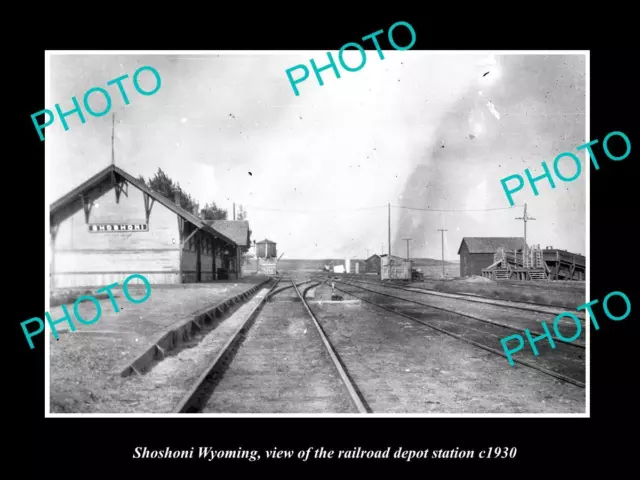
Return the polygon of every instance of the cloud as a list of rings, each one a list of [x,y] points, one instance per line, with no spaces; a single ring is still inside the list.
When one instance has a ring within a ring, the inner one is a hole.
[[[116,120],[115,163],[134,175],[151,176],[160,166],[202,204],[213,201],[230,211],[233,202],[246,206],[255,238],[271,237],[290,258],[342,257],[349,252],[380,251],[380,243],[387,243],[387,203],[460,209],[464,204],[503,204],[498,179],[550,155],[558,148],[560,132],[567,133],[567,144],[574,139],[585,119],[547,118],[544,124],[539,117],[517,114],[518,109],[532,115],[545,108],[579,109],[584,97],[584,65],[553,60],[524,60],[473,54],[451,55],[388,51],[383,61],[370,51],[364,69],[353,73],[343,72],[340,80],[329,70],[323,71],[324,87],[313,76],[299,85],[301,96],[294,96],[284,71],[313,57],[319,62],[318,52],[304,52],[295,55],[133,56],[59,56],[53,62],[53,102],[65,102],[89,89],[146,64],[158,69],[164,81],[159,92],[146,98],[132,91],[130,106],[114,99]],[[70,130],[47,128],[47,192],[60,196],[111,163],[111,120],[109,116],[73,123]],[[392,216],[393,243],[408,232],[416,245],[428,245],[420,253],[439,256],[440,239],[426,233],[442,222],[463,226],[464,234],[473,234],[486,224],[486,230],[512,232],[505,221],[494,226],[454,214],[435,217],[430,213],[393,211]],[[559,199],[545,191],[544,197],[530,200],[533,207],[548,208],[555,202],[576,203],[570,195]],[[354,211],[372,205],[381,209]],[[552,93],[546,98],[540,93],[543,88]],[[484,181],[487,189],[473,190]],[[542,223],[540,232],[552,228]],[[556,84],[561,73],[566,81]],[[560,212],[553,219],[561,223]]]

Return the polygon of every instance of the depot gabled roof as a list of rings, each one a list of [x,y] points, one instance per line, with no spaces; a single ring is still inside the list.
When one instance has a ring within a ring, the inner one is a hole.
[[[177,205],[172,201],[160,193],[152,189],[120,168],[114,165],[110,165],[90,178],[74,189],[54,202],[50,206],[50,212],[51,224],[60,223],[53,220],[62,214],[63,210],[74,202],[78,201],[79,197],[105,182],[111,178],[115,180],[119,177],[148,195],[156,201],[198,228],[214,235],[231,245],[238,245],[227,236],[217,230],[192,213]],[[113,182],[110,188],[115,188],[115,182]]]
[[[245,247],[249,246],[249,222],[244,220],[204,220],[205,223],[233,240],[238,246]]]

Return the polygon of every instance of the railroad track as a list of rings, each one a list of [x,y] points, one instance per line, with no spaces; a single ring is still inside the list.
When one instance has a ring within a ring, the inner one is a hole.
[[[222,397],[226,390],[227,397],[239,394],[223,386],[221,395],[218,389],[238,351],[248,336],[250,330],[257,321],[262,320],[260,328],[268,324],[268,329],[261,333],[257,333],[251,341],[256,348],[256,357],[267,355],[270,360],[277,359],[270,367],[274,369],[289,368],[293,370],[297,369],[304,373],[308,370],[323,369],[322,376],[324,382],[336,397],[325,400],[336,405],[338,409],[367,414],[370,410],[363,400],[355,384],[349,376],[335,350],[306,301],[299,287],[306,285],[305,293],[320,283],[312,280],[297,281],[292,278],[283,281],[283,277],[279,277],[266,294],[232,336],[174,409],[175,413],[206,413],[217,409],[216,403],[217,397]],[[264,390],[267,397],[273,392],[272,398],[278,397],[283,390],[289,392],[297,387],[303,389],[306,385],[293,373],[288,370],[286,375],[274,375],[275,380],[270,382],[266,374],[263,383],[257,386],[259,390]],[[297,340],[288,343],[280,351],[273,348],[273,341],[286,342],[286,335],[293,330],[298,332],[304,327],[304,335],[298,335]],[[270,301],[283,292],[291,297],[289,302]],[[305,361],[313,361],[313,366],[300,365]],[[294,359],[287,366],[286,361],[288,355]],[[278,381],[285,382],[285,386],[279,385]],[[308,329],[315,333],[306,334]],[[291,284],[282,286],[286,281]],[[296,358],[301,361],[295,363]]]
[[[513,308],[525,311],[530,311],[540,313],[557,315],[568,310],[567,308],[557,305],[523,301],[501,300],[490,299],[481,295],[469,293],[454,293],[442,292],[432,289],[420,287],[398,285],[391,283],[383,283],[379,281],[370,281],[350,276],[346,276],[350,281],[380,286],[430,295],[466,300],[472,302],[482,303]],[[584,314],[574,310],[573,313],[582,320],[585,320]]]
[[[445,308],[411,299],[396,296],[363,287],[356,284],[360,281],[346,281],[338,280],[338,282],[359,288],[368,292],[379,293],[385,296],[417,304],[418,305],[459,315],[481,322],[498,326],[504,328],[512,333],[516,333],[520,334],[526,327],[519,329],[513,325],[502,323],[498,321],[487,319],[449,308]],[[364,282],[359,283],[368,283],[380,288],[394,288],[412,293],[424,293],[422,292],[413,290],[409,288],[404,288],[380,283]],[[555,341],[577,348],[584,350],[586,346],[580,342],[569,342],[554,336]],[[513,309],[518,307],[513,307],[507,304],[488,302],[478,302],[500,307],[507,309]],[[558,325],[565,325],[569,327],[573,324],[571,321],[563,319]],[[543,334],[530,328],[529,330],[532,334],[538,336]],[[461,299],[466,301],[468,299],[462,298],[452,297],[448,295],[444,295],[445,298]],[[536,311],[527,309],[518,309],[526,311]],[[583,322],[584,318],[576,314]],[[544,312],[548,314],[554,312]],[[586,326],[582,325],[583,329]]]
[[[562,280],[564,281],[554,280],[548,281],[548,284],[540,284],[533,281],[504,280],[503,280],[497,280],[497,283],[506,285],[519,286],[525,285],[534,288],[547,289],[551,286],[557,287],[569,290],[579,287],[585,287],[587,282],[583,281],[572,281]]]
[[[369,289],[358,285],[353,285],[340,280],[333,281],[351,288],[347,289],[336,286],[335,289],[369,304],[426,326],[439,332],[475,346],[481,349],[502,357],[507,358],[503,351],[494,348],[486,343],[500,345],[499,340],[510,333],[522,333],[511,326],[489,321],[468,315],[452,310],[433,306],[420,302]],[[544,374],[582,388],[586,387],[584,382],[576,378],[584,375],[584,361],[583,352],[586,347],[573,343],[562,342],[556,345],[555,349],[546,348],[542,345],[537,345],[542,355],[534,357],[530,352],[531,357],[536,359],[536,363],[530,361],[514,358],[513,362],[536,370]],[[432,317],[431,309],[442,311],[455,316],[454,321],[447,319],[426,321],[420,316]],[[380,298],[390,298],[406,303],[398,308],[391,308],[381,303]],[[329,284],[328,279],[323,280]]]

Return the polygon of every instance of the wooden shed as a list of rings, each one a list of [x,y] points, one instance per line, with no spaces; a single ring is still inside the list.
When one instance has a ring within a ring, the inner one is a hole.
[[[474,275],[481,276],[483,269],[494,263],[494,255],[498,250],[498,248],[503,247],[507,250],[514,251],[521,251],[524,246],[524,237],[463,237],[458,253],[460,257],[460,276],[465,277]]]
[[[374,254],[365,260],[366,268],[366,273],[375,273],[379,275],[381,272],[381,258],[379,254]]]
[[[122,281],[126,276],[136,273],[144,275],[152,284],[171,284],[210,281],[218,278],[218,268],[227,269],[235,279],[241,277],[241,270],[235,265],[240,254],[238,244],[228,236],[203,222],[200,218],[179,206],[179,191],[172,200],[153,190],[115,165],[110,165],[55,202],[50,207],[51,247],[51,288],[63,288],[81,286],[103,286]]]

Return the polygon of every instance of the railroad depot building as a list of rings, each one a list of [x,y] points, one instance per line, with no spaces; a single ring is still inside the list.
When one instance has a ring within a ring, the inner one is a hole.
[[[117,282],[132,274],[142,274],[153,284],[172,284],[202,282],[217,280],[221,272],[230,278],[242,278],[240,247],[248,245],[248,222],[206,222],[180,206],[179,192],[175,191],[174,202],[153,190],[115,165],[111,165],[50,205],[51,264],[50,268],[51,288],[64,288],[84,286],[104,286]]]
[[[231,272],[242,272],[243,257],[241,255],[243,247],[249,249],[250,245],[249,222],[242,220],[235,221],[227,220],[203,220],[204,222],[216,231],[221,233],[224,236],[232,240],[238,248],[240,254],[229,258],[229,268]]]
[[[494,263],[494,255],[500,247],[513,251],[521,252],[524,247],[525,241],[523,237],[464,237],[459,248],[458,253],[460,257],[460,277],[465,277],[475,275],[482,276],[482,270]]]

